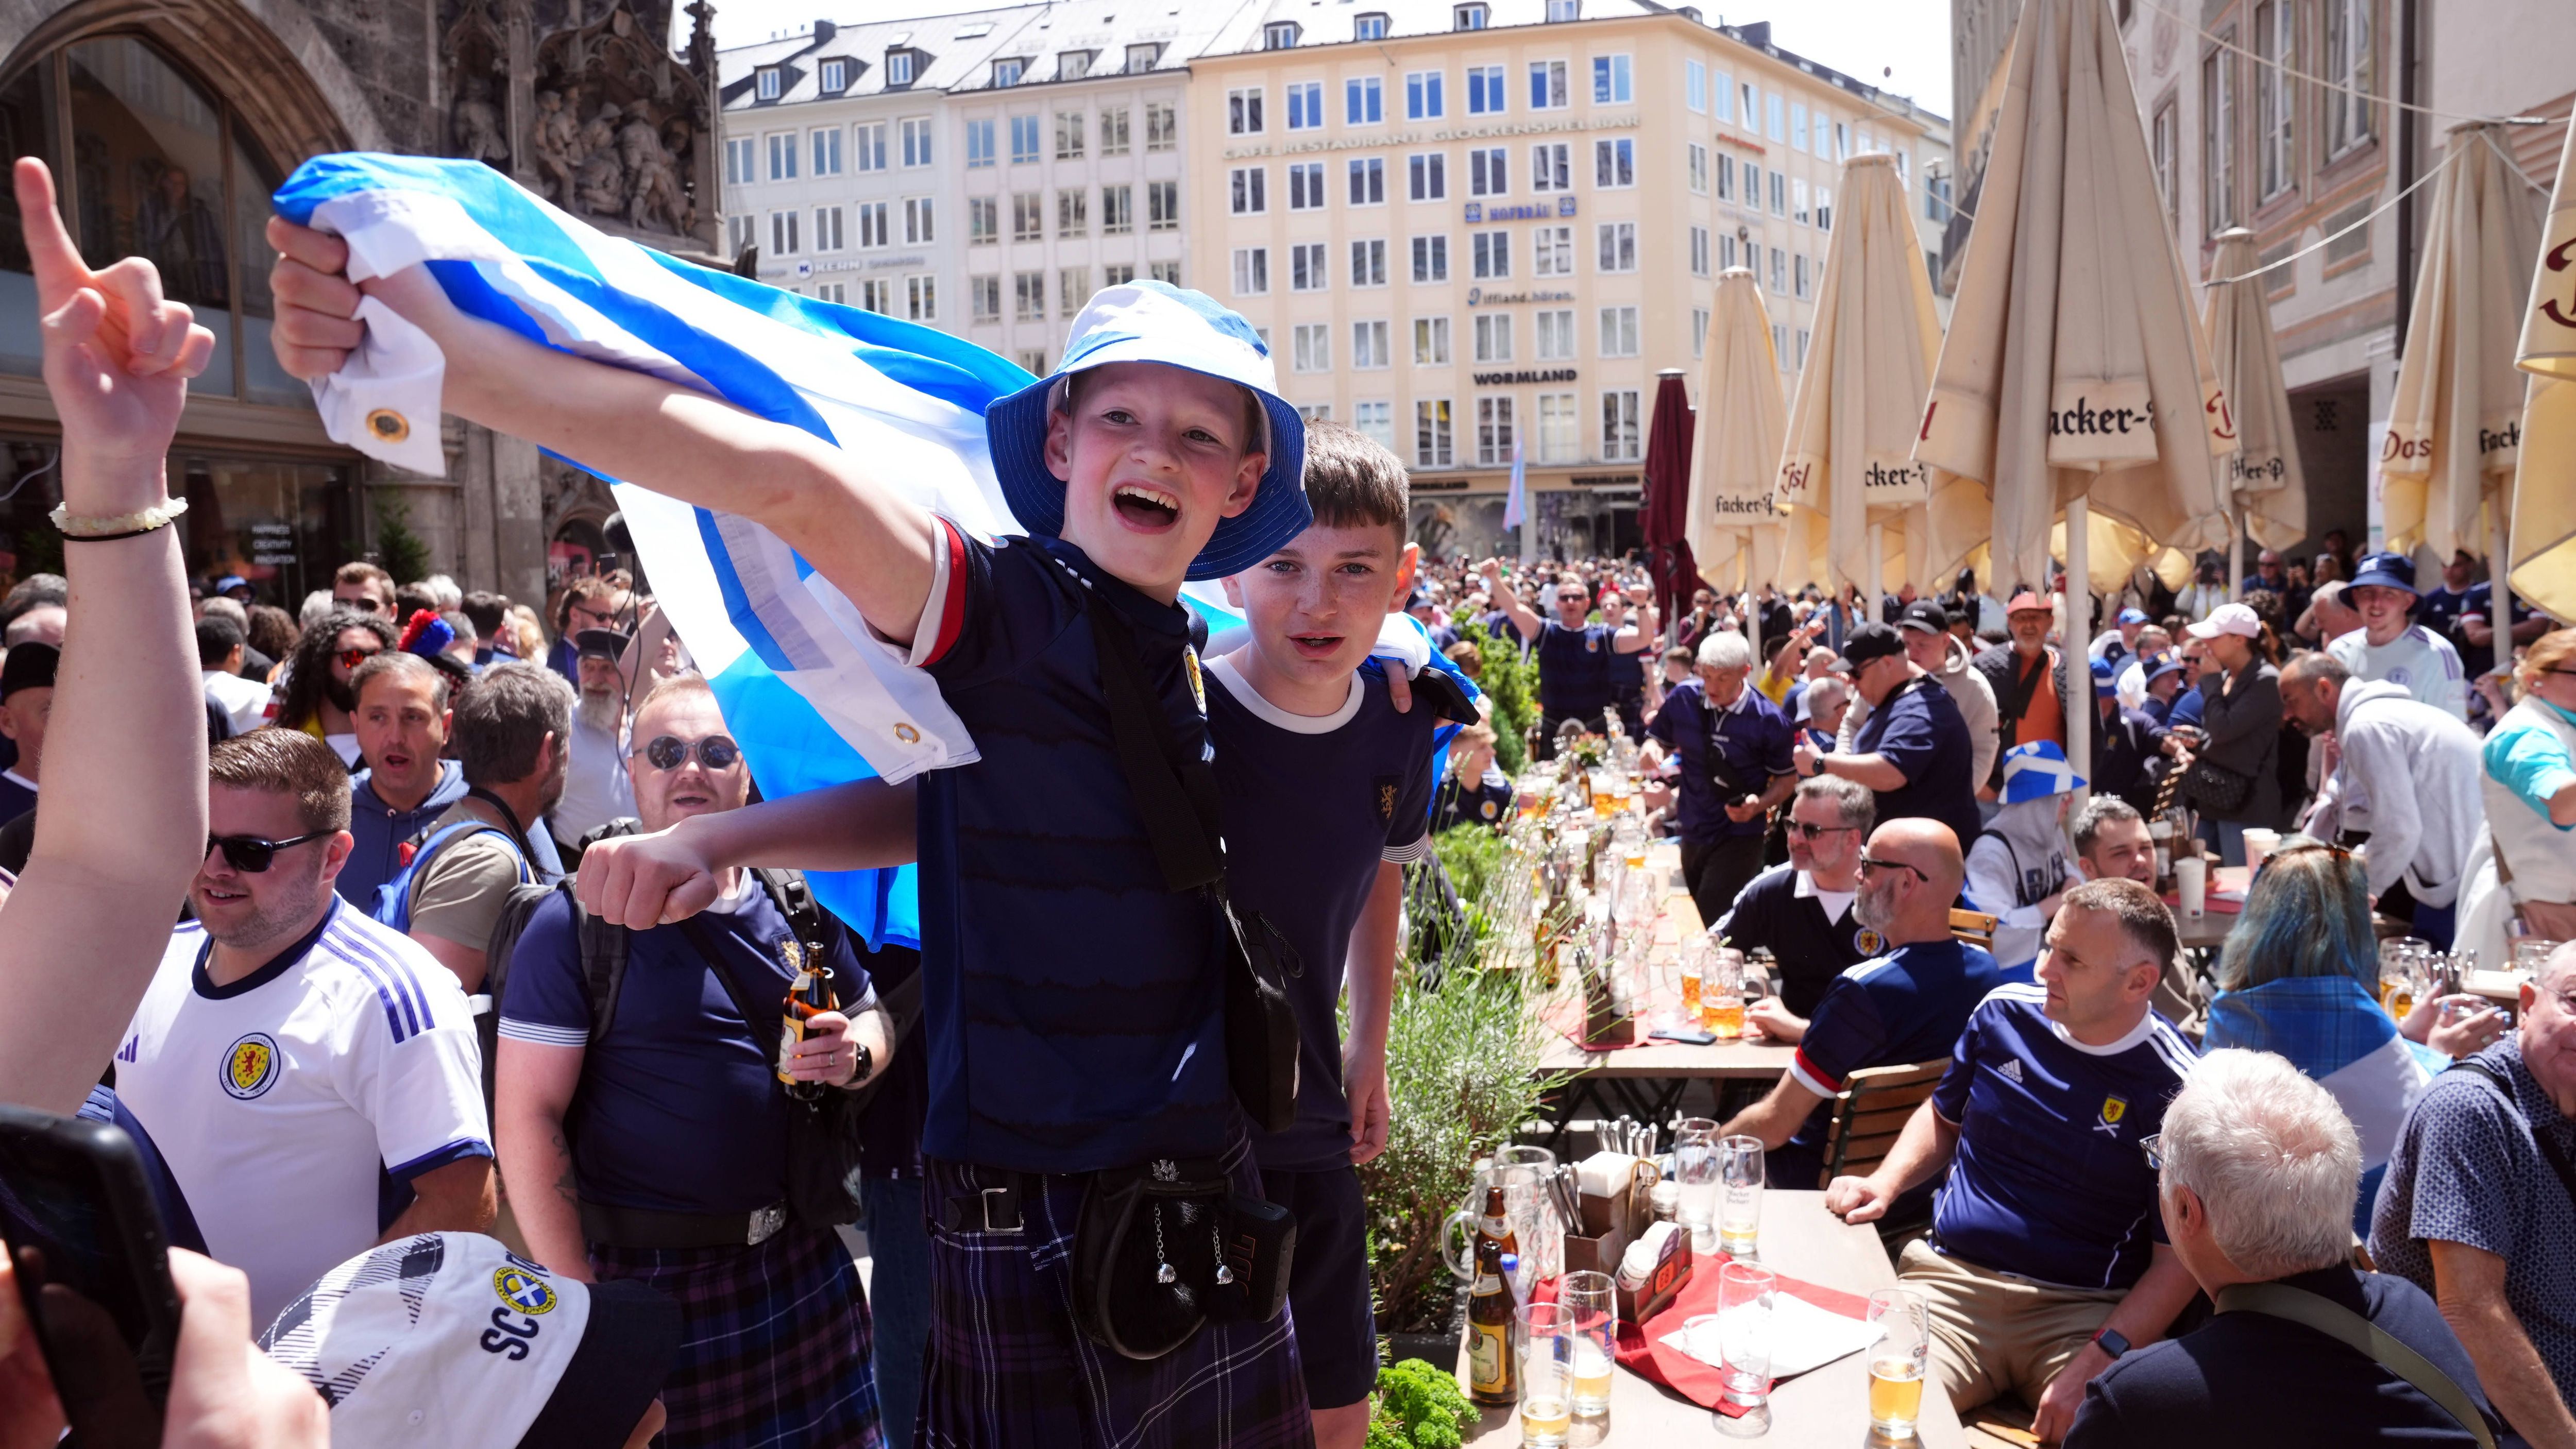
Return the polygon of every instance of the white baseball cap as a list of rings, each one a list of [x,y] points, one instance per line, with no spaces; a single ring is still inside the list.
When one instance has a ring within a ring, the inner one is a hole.
[[[2260,617],[2251,606],[2241,603],[2229,603],[2218,606],[2205,621],[2188,627],[2187,632],[2194,637],[2206,640],[2224,634],[2252,639],[2260,636],[2262,626]]]
[[[304,1377],[329,1404],[334,1442],[383,1449],[471,1446],[488,1449],[620,1449],[652,1404],[677,1351],[682,1321],[677,1303],[634,1281],[586,1284],[551,1273],[482,1234],[451,1232],[419,1235],[368,1250],[329,1270],[262,1333],[259,1345],[271,1358]]]

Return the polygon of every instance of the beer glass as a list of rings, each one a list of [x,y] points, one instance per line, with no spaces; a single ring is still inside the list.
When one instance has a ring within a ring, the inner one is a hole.
[[[1758,1231],[1765,1176],[1765,1148],[1760,1139],[1746,1134],[1721,1138],[1717,1146],[1720,1190],[1718,1248],[1732,1258],[1749,1259],[1758,1256]]]
[[[1730,947],[1720,947],[1715,953],[1709,974],[1703,978],[1701,993],[1703,1028],[1722,1041],[1739,1041],[1744,1033],[1746,1011],[1745,977],[1747,968],[1743,954]]]
[[[1515,1275],[1514,1291],[1524,1302],[1536,1281],[1559,1276],[1564,1270],[1564,1238],[1568,1229],[1547,1182],[1556,1174],[1557,1160],[1550,1148],[1532,1145],[1506,1145],[1496,1150],[1491,1160],[1496,1167],[1525,1167],[1533,1173],[1533,1196],[1526,1224],[1514,1222],[1520,1241],[1522,1272]]]
[[[1613,821],[1612,838],[1626,866],[1633,871],[1641,871],[1646,864],[1647,841],[1643,819],[1633,814],[1622,814]]]
[[[2414,992],[2414,979],[2419,974],[2422,955],[2430,950],[2430,943],[2418,938],[2407,937],[2379,943],[2381,1002],[2393,1017],[2402,1020],[2411,1009]]]
[[[1881,1328],[1883,1335],[1870,1350],[1870,1417],[1873,1430],[1883,1437],[1902,1440],[1914,1437],[1928,1368],[1929,1334],[1927,1306],[1919,1294],[1905,1288],[1881,1288],[1870,1293],[1865,1320]]]
[[[1488,1165],[1476,1174],[1465,1209],[1450,1214],[1443,1224],[1441,1242],[1444,1256],[1460,1283],[1474,1283],[1476,1242],[1483,1218],[1481,1209],[1488,1187],[1498,1184],[1503,1188],[1506,1220],[1522,1257],[1527,1257],[1538,1226],[1534,1219],[1539,1191],[1536,1173],[1529,1165]],[[1526,1282],[1514,1265],[1515,1290],[1526,1297]]]
[[[1706,1118],[1687,1118],[1678,1124],[1675,1131],[1675,1178],[1678,1188],[1678,1221],[1692,1233],[1694,1252],[1706,1252],[1713,1246],[1716,1208],[1720,1179],[1719,1124]]]
[[[1572,1400],[1576,1339],[1572,1311],[1562,1303],[1535,1303],[1516,1309],[1520,1393],[1519,1416],[1523,1449],[1562,1449],[1570,1435],[1573,1415]]]
[[[2541,966],[2563,943],[2533,936],[2516,939],[2512,946],[2512,970],[2521,982],[2536,980]]]
[[[1606,1433],[1617,1332],[1615,1283],[1609,1274],[1593,1271],[1567,1273],[1560,1287],[1559,1302],[1572,1314],[1571,1377],[1571,1400],[1574,1417]]]
[[[1714,964],[1717,950],[1704,934],[1693,934],[1682,941],[1677,954],[1679,961],[1682,1009],[1682,1020],[1691,1027],[1704,1029],[1702,1002],[1706,977]]]
[[[1731,1262],[1721,1268],[1717,1328],[1727,1403],[1751,1409],[1765,1406],[1770,1387],[1777,1277],[1770,1271],[1749,1263]]]

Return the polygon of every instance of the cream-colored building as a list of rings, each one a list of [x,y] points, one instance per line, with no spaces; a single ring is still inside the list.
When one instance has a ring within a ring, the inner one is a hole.
[[[1348,423],[1390,444],[1413,467],[1417,539],[1437,554],[1485,554],[1507,546],[1501,520],[1515,446],[1522,454],[1538,546],[1574,555],[1633,547],[1643,453],[1658,371],[1683,368],[1694,391],[1717,272],[1749,265],[1768,294],[1786,390],[1805,352],[1843,158],[1866,151],[1895,152],[1928,250],[1938,246],[1943,194],[1924,180],[1950,175],[1947,121],[1768,44],[1768,25],[1713,28],[1695,12],[1627,0],[1357,0],[1349,5],[1270,0],[1244,7],[1191,64],[1187,126],[1190,282],[1239,310],[1268,336],[1287,396],[1311,415]]]

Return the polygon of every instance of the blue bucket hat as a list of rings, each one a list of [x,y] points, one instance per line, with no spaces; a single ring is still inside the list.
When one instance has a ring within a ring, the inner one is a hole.
[[[1255,331],[1242,317],[1202,293],[1147,279],[1096,292],[1073,322],[1062,359],[1047,379],[993,401],[986,409],[988,440],[998,483],[1017,521],[1035,535],[1058,536],[1063,526],[1065,484],[1047,468],[1043,452],[1049,417],[1070,374],[1111,363],[1146,362],[1186,369],[1243,386],[1260,399],[1266,419],[1267,468],[1247,511],[1221,521],[1186,573],[1190,580],[1221,578],[1247,569],[1311,526],[1313,518],[1303,490],[1304,426],[1294,407],[1277,394],[1275,363]]]
[[[2087,781],[2073,773],[2060,747],[2052,741],[2041,740],[2014,746],[2004,753],[2002,804],[2016,804],[2053,795],[2068,794],[2085,785]]]
[[[2145,683],[2149,685],[2168,675],[2181,673],[2186,665],[2177,653],[2157,653],[2145,657],[2141,662]]]
[[[2375,586],[2391,587],[2421,598],[2415,582],[2415,570],[2412,560],[2406,555],[2393,552],[2382,552],[2363,558],[2355,577],[2347,585],[2348,589]]]

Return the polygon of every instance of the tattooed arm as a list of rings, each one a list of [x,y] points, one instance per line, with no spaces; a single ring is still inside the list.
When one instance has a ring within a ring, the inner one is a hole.
[[[585,1047],[546,1045],[506,1038],[498,1040],[494,1116],[501,1173],[508,1200],[532,1256],[550,1270],[587,1283],[592,1277],[578,1215],[578,1189],[563,1122],[580,1076]]]

